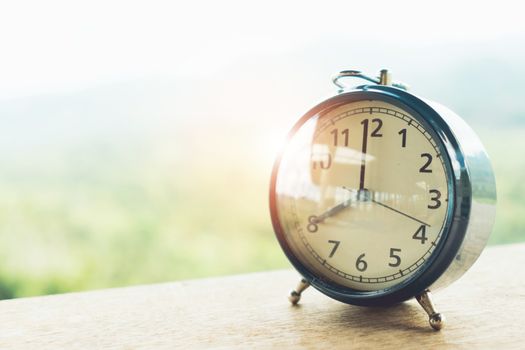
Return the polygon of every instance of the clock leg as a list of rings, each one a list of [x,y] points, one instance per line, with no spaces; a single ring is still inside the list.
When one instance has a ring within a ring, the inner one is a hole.
[[[416,299],[428,315],[429,317],[429,322],[431,327],[436,330],[441,330],[444,326],[445,318],[442,314],[437,312],[432,301],[432,296],[430,290],[427,289],[420,294],[416,296]]]
[[[301,299],[301,295],[303,291],[309,287],[311,285],[303,278],[302,277],[296,288],[290,291],[288,298],[289,301],[294,305],[296,305],[299,301]]]

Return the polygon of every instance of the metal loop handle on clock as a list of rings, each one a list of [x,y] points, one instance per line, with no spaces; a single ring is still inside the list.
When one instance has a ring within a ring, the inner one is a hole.
[[[341,83],[340,80],[347,77],[360,78],[376,84],[383,85],[390,85],[403,90],[407,90],[408,89],[406,85],[401,83],[392,83],[391,78],[390,72],[386,69],[380,70],[380,76],[377,78],[373,78],[364,74],[360,71],[356,70],[347,70],[341,71],[336,75],[332,78],[332,82],[339,88],[339,92],[343,91],[348,87]]]

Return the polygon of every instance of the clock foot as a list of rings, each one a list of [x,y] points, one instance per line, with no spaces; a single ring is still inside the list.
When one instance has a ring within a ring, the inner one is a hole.
[[[432,301],[432,296],[430,290],[427,289],[420,294],[416,296],[416,299],[428,315],[429,317],[429,323],[432,328],[436,330],[439,330],[443,328],[445,323],[445,318],[442,314],[437,312]]]
[[[301,295],[303,291],[309,287],[311,285],[303,278],[302,278],[295,289],[290,291],[288,298],[289,301],[294,305],[296,305],[299,301],[301,299]]]

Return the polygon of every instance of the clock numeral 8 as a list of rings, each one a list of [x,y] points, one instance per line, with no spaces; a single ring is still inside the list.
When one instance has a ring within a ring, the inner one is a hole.
[[[306,227],[309,232],[313,233],[318,231],[318,217],[314,215],[308,217],[308,224]]]

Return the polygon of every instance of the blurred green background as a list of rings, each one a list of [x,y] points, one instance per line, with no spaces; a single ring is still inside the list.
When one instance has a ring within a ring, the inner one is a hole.
[[[0,38],[4,53],[0,73],[0,181],[0,298],[7,298],[168,281],[289,267],[274,237],[268,210],[268,187],[273,158],[291,125],[310,107],[336,92],[329,78],[341,69],[361,69],[372,74],[389,67],[395,79],[407,83],[413,92],[446,105],[465,118],[479,134],[493,162],[498,184],[498,214],[490,245],[525,241],[525,156],[525,85],[525,33],[512,1],[495,9],[471,2],[460,5],[446,1],[437,8],[422,7],[418,2],[351,5],[345,2],[327,2],[321,9],[300,3],[247,5],[239,1],[204,5],[95,2],[81,6],[63,2],[41,5],[35,2],[29,11],[16,4],[0,15]],[[465,16],[476,5],[476,17]]]

